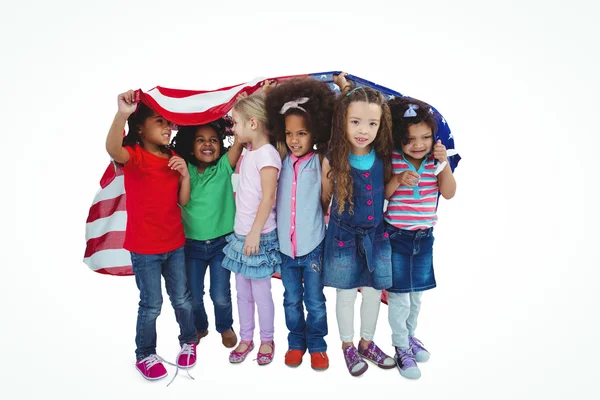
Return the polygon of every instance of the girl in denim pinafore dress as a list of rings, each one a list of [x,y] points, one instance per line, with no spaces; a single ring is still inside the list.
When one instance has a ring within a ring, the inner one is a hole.
[[[334,111],[333,126],[328,155],[323,164],[323,205],[325,210],[333,193],[329,224],[325,239],[323,272],[325,285],[337,288],[336,314],[345,361],[351,375],[359,376],[368,368],[365,359],[373,362],[381,368],[394,368],[395,361],[385,354],[373,341],[381,300],[382,290],[392,285],[391,268],[391,250],[383,219],[383,207],[386,179],[391,177],[391,154],[392,150],[391,121],[388,107],[381,93],[373,89],[360,87],[339,98]],[[361,308],[361,338],[358,348],[353,345],[354,329],[354,305],[359,287],[363,296]]]

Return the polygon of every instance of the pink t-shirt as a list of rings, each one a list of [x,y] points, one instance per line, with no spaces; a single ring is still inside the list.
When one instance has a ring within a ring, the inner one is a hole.
[[[275,167],[278,171],[277,175],[278,179],[281,168],[281,158],[274,146],[267,144],[256,150],[247,151],[241,162],[238,180],[238,187],[236,193],[236,212],[234,226],[234,231],[238,234],[243,235],[247,235],[250,231],[255,219],[262,196],[262,191],[260,175],[260,170],[265,167]],[[275,203],[272,209],[261,233],[268,233],[276,228],[276,222]]]

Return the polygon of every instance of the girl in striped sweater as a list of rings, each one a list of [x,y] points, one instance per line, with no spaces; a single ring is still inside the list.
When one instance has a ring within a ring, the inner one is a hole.
[[[389,322],[392,329],[392,342],[395,348],[396,363],[401,375],[410,379],[418,379],[421,374],[416,362],[428,361],[429,354],[420,341],[414,336],[420,309],[422,292],[436,286],[433,268],[432,246],[434,242],[433,228],[437,220],[436,210],[439,193],[446,199],[452,199],[456,190],[456,182],[449,165],[436,176],[436,160],[440,162],[447,161],[446,147],[439,140],[435,143],[434,136],[437,126],[429,105],[411,98],[395,98],[388,103],[391,111],[394,151],[392,156],[393,178],[386,185],[386,197],[389,201],[385,215],[386,226],[392,246],[392,270],[393,286],[388,288]]]

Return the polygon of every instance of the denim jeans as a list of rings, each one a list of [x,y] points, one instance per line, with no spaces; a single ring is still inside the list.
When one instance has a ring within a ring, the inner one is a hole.
[[[156,319],[160,314],[162,306],[161,274],[164,278],[167,292],[180,328],[179,344],[197,342],[196,332],[193,320],[191,296],[187,286],[184,252],[183,246],[173,251],[159,254],[141,254],[131,252],[132,267],[137,286],[140,292],[140,298],[136,330],[136,357],[138,361],[152,354],[156,354],[157,335],[156,330]]]
[[[206,331],[209,325],[204,303],[205,273],[210,267],[210,285],[209,292],[214,308],[215,322],[217,332],[222,333],[232,328],[233,323],[232,312],[232,303],[230,285],[231,272],[221,266],[224,256],[223,249],[227,243],[224,236],[211,240],[201,241],[186,239],[185,255],[188,283],[191,293],[195,326],[198,333]]]
[[[286,325],[289,331],[288,338],[289,349],[302,350],[308,349],[310,353],[324,352],[328,349],[324,337],[328,333],[326,309],[326,301],[323,291],[324,286],[322,274],[323,258],[323,241],[311,253],[294,259],[282,253],[282,261],[281,276],[284,287],[284,306]],[[303,301],[306,306],[307,316],[306,321],[303,306]]]

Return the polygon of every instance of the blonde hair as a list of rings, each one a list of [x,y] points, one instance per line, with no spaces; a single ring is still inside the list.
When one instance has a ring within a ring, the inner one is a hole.
[[[234,105],[233,109],[243,117],[247,121],[251,118],[255,118],[258,122],[261,128],[266,131],[268,124],[267,112],[265,102],[266,98],[264,94],[254,94],[241,99]]]

